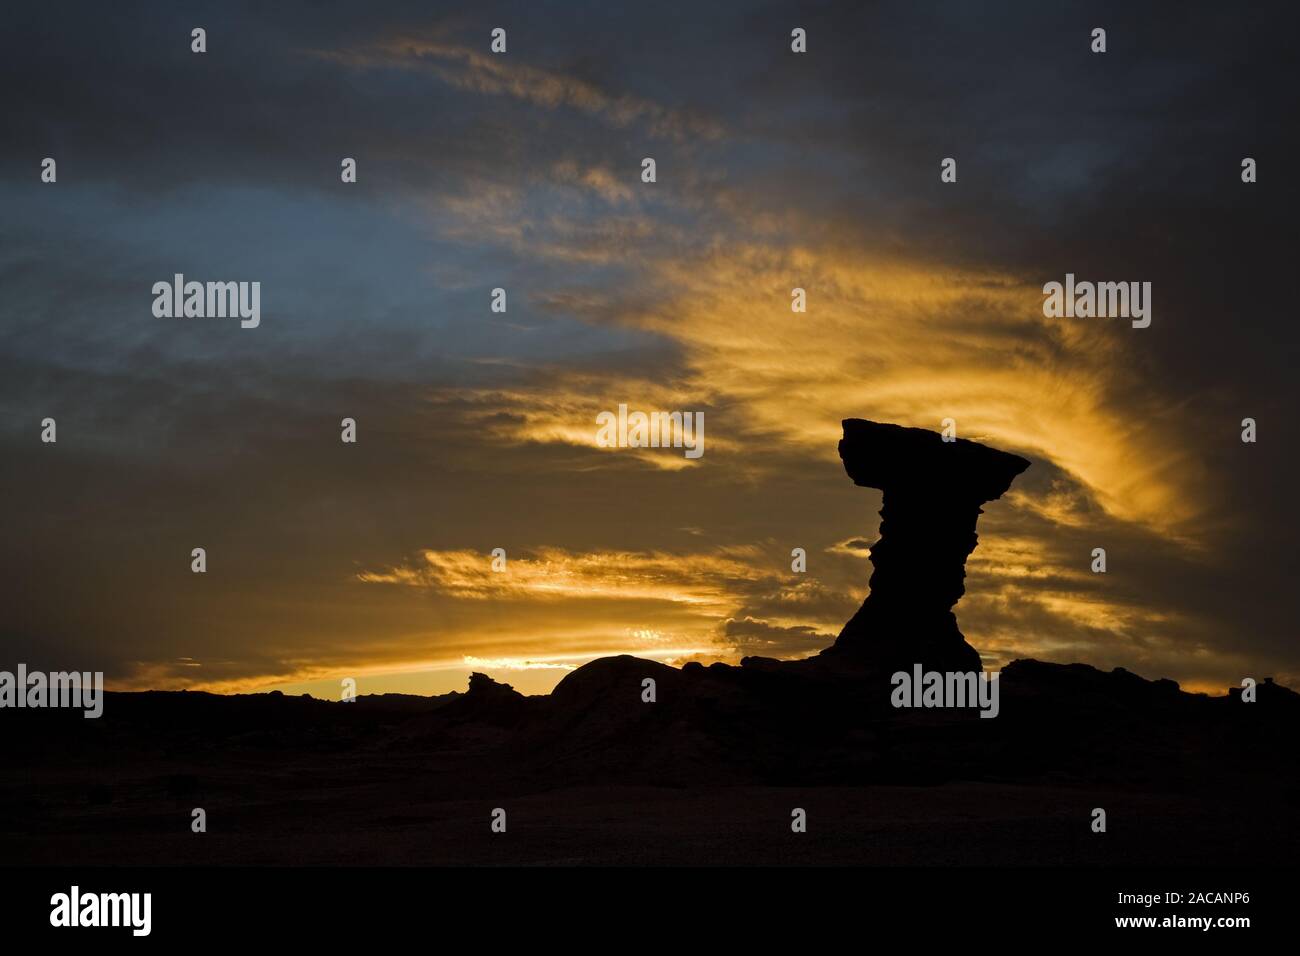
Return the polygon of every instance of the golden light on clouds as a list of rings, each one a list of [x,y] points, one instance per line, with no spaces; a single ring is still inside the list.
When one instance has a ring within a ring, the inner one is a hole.
[[[662,190],[653,209],[637,201],[625,175],[563,159],[530,184],[482,184],[471,197],[445,197],[429,211],[442,234],[464,238],[494,235],[512,248],[544,257],[607,261],[626,260],[649,250],[635,287],[654,294],[625,300],[615,291],[550,290],[549,303],[591,322],[638,328],[677,342],[685,365],[673,381],[659,384],[590,372],[547,382],[544,388],[479,395],[480,400],[508,413],[509,423],[487,426],[496,438],[594,446],[593,413],[622,403],[662,410],[727,405],[745,432],[772,434],[815,455],[833,457],[842,417],[862,417],[936,429],[945,417],[957,421],[958,433],[1052,462],[1079,482],[1107,513],[1197,547],[1198,523],[1216,490],[1180,433],[1179,411],[1145,395],[1125,339],[1133,330],[1101,321],[1068,322],[1043,318],[1041,278],[998,274],[882,254],[836,240],[821,246],[788,238],[825,230],[796,209],[785,217],[756,216],[727,191],[712,208],[717,236],[694,236],[657,210],[700,204],[699,198]],[[466,89],[524,99],[549,109],[576,108],[617,126],[649,124],[653,135],[722,137],[723,129],[633,97],[614,97],[570,76],[500,62],[500,58],[432,39],[397,38],[349,55],[359,64],[431,69],[444,81]],[[572,187],[592,192],[611,205],[635,203],[637,216],[591,215],[585,207],[531,210],[529,195]],[[634,448],[628,452],[662,469],[688,468],[681,458]],[[737,446],[736,430],[713,429],[713,455]],[[795,286],[809,290],[807,313],[791,313],[790,295]],[[1122,403],[1141,396],[1140,410]]]
[[[1130,591],[1102,587],[1086,567],[1087,543],[1069,537],[1100,527],[1192,551],[1212,547],[1216,528],[1207,522],[1221,491],[1202,462],[1184,409],[1147,391],[1128,323],[1043,317],[1041,284],[1054,279],[944,262],[912,252],[868,224],[828,222],[794,206],[781,213],[724,184],[663,175],[652,192],[606,158],[579,161],[561,152],[540,157],[517,176],[476,177],[456,192],[414,192],[403,211],[443,242],[492,248],[562,272],[558,281],[510,290],[511,310],[501,326],[518,330],[518,305],[595,330],[630,333],[659,348],[654,357],[483,359],[502,375],[423,390],[443,426],[503,454],[532,455],[539,446],[565,450],[564,469],[616,481],[638,467],[660,480],[726,483],[733,508],[761,516],[784,491],[765,484],[835,461],[842,418],[860,417],[937,430],[951,417],[959,435],[1031,457],[1036,466],[983,520],[958,618],[974,643],[995,659],[1059,652],[1079,659],[1107,640],[1139,659],[1188,623]],[[859,526],[753,535],[715,528],[691,550],[578,548],[561,535],[508,555],[508,570],[493,573],[488,554],[460,546],[407,551],[366,565],[349,580],[406,608],[400,632],[366,646],[376,673],[474,668],[553,677],[605,653],[635,653],[661,660],[733,659],[750,652],[797,658],[827,645],[866,593],[866,546],[877,533],[864,502]],[[391,38],[356,50],[316,54],[353,70],[399,70],[486,97],[503,97],[546,111],[575,111],[586,120],[657,141],[662,170],[674,170],[673,152],[728,145],[739,135],[713,120],[564,74],[448,43],[436,36]],[[672,448],[599,448],[596,416],[624,404],[643,411],[702,411],[707,418],[706,454],[696,462]],[[306,661],[279,681],[320,679],[347,657]],[[792,574],[785,534],[818,558],[807,575]],[[430,261],[429,271],[458,290],[466,282],[453,265]],[[807,312],[791,312],[791,291],[807,290]],[[808,500],[809,515],[831,514],[832,504]]]
[[[476,600],[498,600],[522,596],[536,600],[585,599],[653,600],[685,604],[721,611],[733,600],[728,583],[758,580],[762,575],[753,562],[758,553],[753,548],[733,548],[710,554],[618,553],[572,554],[555,547],[541,547],[522,557],[507,558],[507,569],[495,572],[483,554],[469,551],[442,552],[425,550],[420,563],[358,574],[362,582],[427,587],[456,598]]]
[[[863,417],[938,430],[944,417],[956,420],[959,434],[1050,461],[1082,483],[1108,513],[1172,535],[1189,536],[1204,507],[1207,477],[1176,427],[1176,411],[1149,401],[1139,410],[1120,405],[1116,396],[1130,395],[1141,385],[1138,371],[1128,367],[1120,338],[1133,330],[1099,323],[1081,325],[1043,319],[1041,288],[1019,279],[835,253],[816,254],[808,249],[736,248],[729,246],[710,260],[666,265],[667,286],[679,291],[670,304],[628,320],[679,340],[696,382],[708,396],[742,403],[746,421],[820,455],[834,456],[841,418]],[[790,289],[797,285],[811,289],[807,314],[790,313]]]

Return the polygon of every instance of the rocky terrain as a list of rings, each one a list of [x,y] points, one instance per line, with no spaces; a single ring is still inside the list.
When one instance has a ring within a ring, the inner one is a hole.
[[[6,715],[5,768],[0,778],[0,858],[12,863],[553,863],[1221,864],[1257,862],[1262,853],[1291,859],[1300,849],[1300,765],[1295,758],[1300,695],[1266,680],[1248,702],[1237,687],[1220,696],[1184,693],[1172,680],[1146,680],[1127,671],[1019,660],[1002,669],[994,720],[974,708],[899,708],[891,698],[895,667],[959,670],[980,662],[953,618],[981,504],[1001,494],[1029,462],[970,442],[948,443],[929,432],[850,420],[840,450],[853,481],[885,490],[881,541],[872,549],[872,593],[830,649],[800,662],[747,657],[739,666],[689,664],[679,669],[625,655],[596,660],[568,674],[549,695],[526,697],[480,673],[465,691],[431,698],[384,694],[342,703],[272,694],[221,696],[197,692],[109,693],[100,720],[84,720],[79,711],[13,711]],[[208,832],[191,833],[191,811],[200,806],[207,813]],[[808,832],[795,835],[789,823],[796,807],[807,812]],[[499,807],[507,812],[507,832],[492,833],[489,815]],[[1107,811],[1106,833],[1090,828],[1097,807]]]

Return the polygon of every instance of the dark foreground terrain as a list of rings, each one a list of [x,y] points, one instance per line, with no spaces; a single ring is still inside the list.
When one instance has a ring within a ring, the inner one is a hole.
[[[1274,684],[1260,685],[1258,702],[1183,693],[1170,681],[1149,682],[1127,672],[1019,661],[1003,670],[999,716],[879,707],[878,681],[769,662],[677,669],[629,657],[596,660],[568,676],[550,696],[527,697],[477,674],[467,693],[431,698],[373,695],[347,704],[271,694],[224,697],[195,692],[110,694],[98,721],[65,711],[10,711],[0,783],[0,862],[23,864],[656,864],[791,863],[874,864],[1255,864],[1300,853],[1300,769],[1295,758],[1300,696]],[[206,810],[207,833],[191,833],[191,810]],[[792,809],[807,811],[807,833],[791,832]],[[489,829],[494,808],[507,811],[507,832]],[[1107,832],[1092,832],[1093,808],[1106,810]],[[656,702],[642,701],[644,678],[656,679]]]

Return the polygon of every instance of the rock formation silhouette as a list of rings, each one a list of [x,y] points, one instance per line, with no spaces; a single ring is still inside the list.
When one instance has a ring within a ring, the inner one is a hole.
[[[982,504],[1003,494],[1028,461],[969,441],[946,442],[930,431],[848,419],[839,452],[854,483],[884,490],[880,540],[872,547],[871,593],[830,649],[800,661],[748,657],[737,666],[691,662],[679,668],[626,655],[596,659],[570,672],[549,695],[526,696],[480,672],[471,675],[467,691],[433,698],[366,694],[349,704],[276,694],[222,696],[195,692],[107,693],[104,720],[85,722],[75,710],[14,711],[5,759],[18,771],[0,785],[0,853],[6,860],[39,863],[243,863],[252,851],[271,862],[446,862],[849,862],[1167,865],[1174,860],[1256,865],[1260,845],[1288,859],[1300,855],[1300,763],[1288,758],[1300,733],[1300,695],[1265,678],[1249,703],[1235,686],[1224,697],[1183,692],[1171,679],[1150,681],[1120,668],[1018,660],[1001,667],[999,716],[982,720],[973,708],[898,709],[889,702],[892,670],[977,671],[981,658],[963,639],[954,616]],[[177,810],[212,799],[239,813],[237,838],[193,840],[175,826]],[[790,787],[828,823],[825,839],[774,839],[788,819]],[[486,839],[485,809],[507,801],[529,835],[523,840]],[[1101,840],[1088,827],[1088,809],[1121,806],[1124,824]],[[39,776],[58,754],[58,787]],[[304,779],[317,791],[303,814]],[[286,806],[305,821],[286,826]]]
[[[999,498],[1030,464],[1029,460],[964,439],[947,440],[933,431],[857,419],[845,419],[839,453],[849,477],[858,485],[883,491],[880,537],[870,550],[874,572],[869,580],[870,594],[824,655],[847,657],[887,671],[906,670],[919,663],[927,670],[968,672],[982,670],[980,654],[964,640],[952,609],[964,593],[965,560],[977,545],[976,524],[984,503]]]

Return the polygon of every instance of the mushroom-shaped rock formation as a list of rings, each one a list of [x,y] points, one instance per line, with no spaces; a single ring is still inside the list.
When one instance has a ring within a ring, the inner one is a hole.
[[[849,477],[858,485],[883,491],[879,540],[869,549],[874,570],[870,580],[870,595],[823,656],[848,658],[875,668],[910,671],[918,663],[926,670],[970,672],[982,669],[979,653],[964,640],[952,609],[964,592],[965,560],[977,545],[976,525],[983,503],[999,498],[1029,465],[1029,460],[964,439],[947,440],[933,431],[847,418],[838,449]]]

